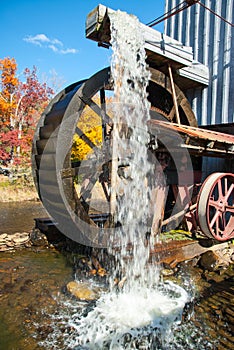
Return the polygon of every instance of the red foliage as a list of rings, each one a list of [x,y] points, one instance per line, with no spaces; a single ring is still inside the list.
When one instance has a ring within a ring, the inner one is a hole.
[[[44,83],[39,82],[37,75],[37,70],[35,65],[31,71],[28,67],[25,69],[23,74],[25,82],[20,82],[16,76],[17,70],[17,65],[15,59],[5,58],[0,61],[1,80],[0,83],[1,86],[0,97],[0,161],[6,163],[12,161],[16,164],[18,162],[26,163],[30,158],[31,146],[35,127],[40,116],[53,94],[53,90]]]

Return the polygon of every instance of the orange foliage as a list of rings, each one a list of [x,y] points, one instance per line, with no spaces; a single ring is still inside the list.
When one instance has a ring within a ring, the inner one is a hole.
[[[98,147],[102,142],[102,122],[100,116],[95,113],[89,106],[86,106],[82,113],[80,117],[77,125],[80,130],[88,137],[90,141]],[[71,153],[71,157],[72,161],[81,161],[87,158],[87,156],[93,153],[93,149],[80,137],[76,133],[73,138],[73,144]],[[98,97],[94,97],[93,99],[96,104],[98,104]]]
[[[23,74],[24,76],[25,82],[23,83],[19,81],[16,75],[17,71],[17,65],[14,58],[5,58],[0,60],[0,103],[0,162],[6,165],[9,163],[13,164],[18,162],[17,158],[21,159],[22,164],[29,161],[31,154],[31,147],[34,129],[42,111],[48,103],[50,98],[53,94],[52,89],[48,88],[46,83],[40,83],[38,79],[36,67],[31,70],[26,68]]]
[[[0,60],[1,81],[0,104],[0,109],[1,121],[4,122],[8,121],[13,112],[13,111],[16,107],[16,100],[17,96],[16,95],[17,89],[19,85],[19,81],[17,77],[16,76],[17,66],[16,62],[14,58],[10,59],[11,58],[5,58]]]

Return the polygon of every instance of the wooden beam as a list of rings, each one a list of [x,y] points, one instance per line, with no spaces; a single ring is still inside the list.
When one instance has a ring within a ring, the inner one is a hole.
[[[172,72],[171,66],[169,65],[168,64],[168,68],[171,85],[172,91],[173,104],[174,103],[176,119],[178,124],[182,124],[180,122],[180,119],[178,107],[176,95],[174,82]]]

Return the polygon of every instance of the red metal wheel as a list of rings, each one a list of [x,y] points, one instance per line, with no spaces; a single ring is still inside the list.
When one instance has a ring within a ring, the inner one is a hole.
[[[204,182],[199,193],[197,207],[197,217],[200,228],[205,235],[210,238],[214,238],[220,241],[225,241],[234,237],[234,174],[230,173],[212,173]]]

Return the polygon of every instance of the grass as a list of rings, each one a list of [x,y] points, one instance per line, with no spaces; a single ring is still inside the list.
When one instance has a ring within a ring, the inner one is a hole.
[[[32,177],[30,175],[28,176],[17,177],[13,179],[9,179],[8,177],[1,175],[0,176],[0,202],[22,201],[31,200],[37,200],[38,197],[37,192],[34,185]]]
[[[166,232],[164,232],[160,234],[160,238],[162,241],[171,240],[184,240],[193,239],[192,234],[191,232],[178,229],[179,230],[173,230]]]

